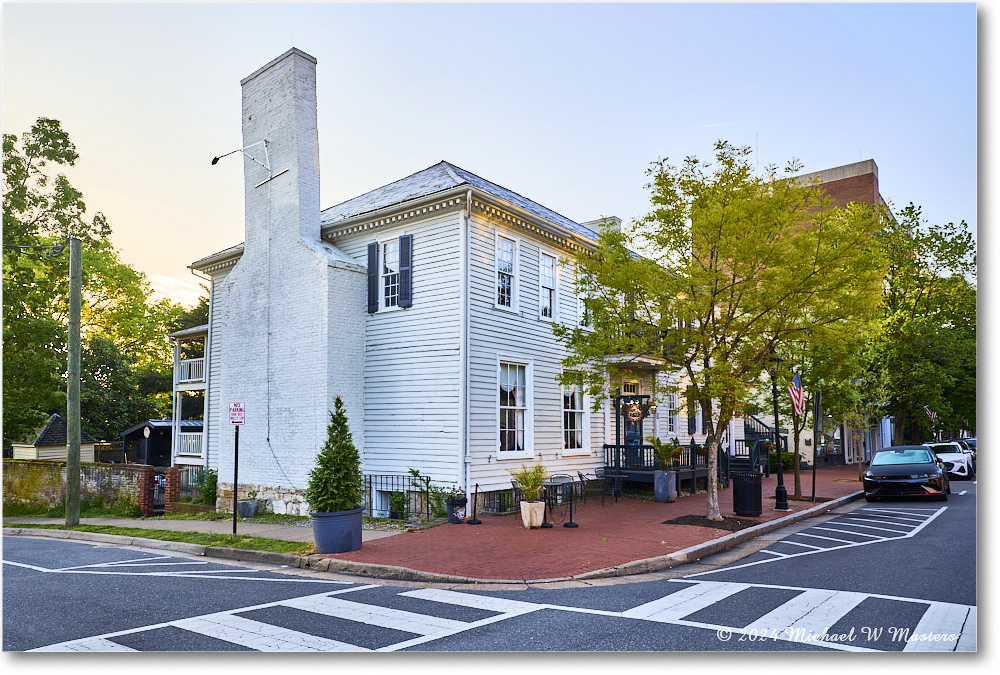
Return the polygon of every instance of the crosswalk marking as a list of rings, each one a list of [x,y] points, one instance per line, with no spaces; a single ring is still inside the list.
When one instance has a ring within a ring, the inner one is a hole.
[[[441,603],[459,605],[467,607],[503,613],[534,611],[541,606],[537,604],[488,596],[483,596],[440,589],[432,589],[428,588],[400,593],[401,596],[430,600]]]
[[[864,600],[868,596],[862,593],[822,590],[807,590],[750,624],[744,630],[755,631],[759,634],[790,638],[804,642],[813,642],[820,641],[829,628]]]
[[[136,650],[100,637],[94,637],[85,639],[38,648],[30,651],[49,652],[135,652]]]
[[[320,596],[313,596],[283,601],[281,605],[321,614],[421,635],[429,635],[461,629],[466,626],[465,622],[431,616],[395,609],[340,599]]]
[[[805,532],[799,532],[792,536],[803,536],[816,538],[831,541],[848,544],[858,543],[853,541],[830,537],[821,535],[809,534]]]
[[[669,621],[682,618],[750,587],[750,584],[723,582],[699,582],[691,586],[654,601],[644,604],[622,613],[623,617],[660,621]]]
[[[949,603],[933,602],[928,608],[912,632],[903,651],[954,651],[957,645],[970,611],[970,607]]]
[[[322,651],[326,652],[355,651],[370,651],[361,647],[268,624],[224,613],[201,617],[185,619],[171,622],[172,626],[261,651],[277,652]]]

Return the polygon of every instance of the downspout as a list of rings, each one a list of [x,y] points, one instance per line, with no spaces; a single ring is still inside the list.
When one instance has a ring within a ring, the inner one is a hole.
[[[466,196],[466,202],[462,218],[462,226],[460,234],[460,352],[459,375],[460,418],[459,440],[460,446],[463,450],[465,494],[467,499],[471,499],[471,452],[468,441],[469,429],[469,384],[468,380],[469,336],[469,288],[470,246],[472,190],[468,189]]]

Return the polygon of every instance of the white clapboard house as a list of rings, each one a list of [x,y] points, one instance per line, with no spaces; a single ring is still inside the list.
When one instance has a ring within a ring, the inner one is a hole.
[[[276,512],[305,512],[301,493],[325,436],[334,397],[342,396],[366,475],[404,475],[413,467],[438,483],[487,493],[511,489],[509,470],[541,458],[550,473],[591,473],[605,465],[605,444],[616,444],[615,414],[607,401],[596,414],[585,396],[557,382],[563,350],[551,332],[554,323],[579,324],[582,315],[568,256],[595,243],[597,222],[579,224],[518,194],[445,161],[337,205],[321,210],[314,57],[293,48],[242,81],[246,221],[245,242],[197,261],[190,268],[212,279],[208,328],[175,335],[177,342],[203,338],[206,348],[197,383],[184,371],[185,387],[206,388],[204,439],[174,458],[219,470],[220,495],[232,488],[236,433],[229,421],[229,403],[245,403],[245,421],[239,432],[239,484],[257,486]],[[700,418],[679,420],[676,397],[659,403],[638,434],[704,439]],[[635,361],[630,374],[608,386],[629,395],[649,394],[657,363]]]

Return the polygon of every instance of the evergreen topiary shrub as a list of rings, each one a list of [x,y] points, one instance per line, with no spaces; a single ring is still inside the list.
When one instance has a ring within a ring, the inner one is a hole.
[[[364,483],[359,452],[353,442],[342,400],[339,396],[335,400],[335,409],[330,414],[331,421],[328,427],[328,437],[316,459],[316,464],[309,474],[309,480],[305,495],[311,510],[317,513],[328,513],[354,510],[363,504],[364,490]]]

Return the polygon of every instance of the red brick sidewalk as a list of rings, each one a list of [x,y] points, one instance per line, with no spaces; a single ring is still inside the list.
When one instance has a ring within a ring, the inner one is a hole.
[[[481,515],[482,525],[445,525],[368,542],[359,551],[322,557],[397,566],[423,571],[482,579],[509,580],[532,580],[561,578],[667,554],[727,535],[727,530],[685,525],[667,525],[662,522],[687,514],[706,515],[707,493],[699,493],[668,504],[654,502],[650,499],[626,498],[615,503],[591,498],[573,512],[579,528],[524,529],[519,515],[501,516]],[[817,469],[816,497],[835,498],[859,491],[858,470],[855,465]],[[776,477],[763,480],[763,515],[753,520],[764,522],[789,515],[772,509]],[[720,491],[720,508],[724,516],[733,516],[732,491],[730,487]],[[811,472],[802,472],[802,492],[808,499],[811,489]],[[813,503],[790,501],[794,511],[810,508]],[[793,476],[789,473],[784,478],[790,497],[793,493]]]

